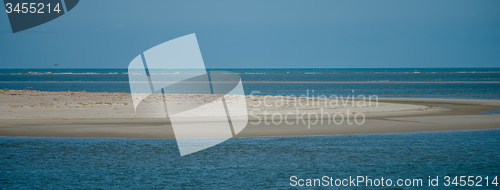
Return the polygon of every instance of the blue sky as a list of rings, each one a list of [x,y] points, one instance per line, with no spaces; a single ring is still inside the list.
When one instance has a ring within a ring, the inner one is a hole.
[[[340,1],[332,0],[267,0],[239,1],[229,0],[177,1],[155,0],[142,1],[116,0],[82,0],[73,10],[54,20],[37,27],[13,34],[10,28],[7,13],[0,14],[0,68],[53,68],[53,64],[59,64],[59,68],[126,68],[132,59],[144,51],[158,44],[187,34],[196,33],[205,64],[209,68],[338,68],[437,67],[500,67],[500,0],[471,0],[410,0],[406,1],[394,0],[344,0]]]

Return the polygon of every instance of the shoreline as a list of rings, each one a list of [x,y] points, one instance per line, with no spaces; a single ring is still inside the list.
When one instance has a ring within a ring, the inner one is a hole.
[[[11,94],[1,93],[0,96],[5,100],[10,98],[9,102],[0,102],[0,136],[39,137],[72,137],[123,138],[175,138],[172,127],[168,120],[140,118],[136,117],[130,96],[130,94],[124,93],[52,92],[19,91],[12,91]],[[269,137],[325,135],[354,134],[401,133],[410,132],[494,129],[500,128],[500,114],[492,114],[482,113],[495,109],[500,109],[500,100],[468,99],[437,99],[415,98],[379,98],[380,107],[357,107],[331,108],[318,106],[314,107],[270,107],[256,106],[253,102],[265,101],[276,102],[273,97],[266,100],[254,95],[254,99],[247,97],[247,109],[266,109],[273,113],[282,113],[295,109],[308,112],[319,113],[319,109],[325,109],[328,113],[340,112],[350,109],[359,112],[366,112],[366,120],[362,125],[352,124],[345,122],[338,125],[333,123],[338,120],[316,119],[315,125],[309,125],[312,119],[303,118],[308,124],[301,122],[294,116],[284,122],[297,120],[296,124],[290,125],[282,122],[278,124],[262,122],[256,124],[257,118],[264,120],[271,118],[259,112],[254,117],[250,116],[248,125],[234,137]],[[291,101],[305,101],[299,98]],[[39,102],[50,101],[45,105]],[[207,138],[218,138],[216,136]],[[211,121],[201,121],[206,123]]]
[[[298,135],[276,136],[236,136],[231,138],[239,139],[256,138],[285,138],[290,137],[294,138],[307,137],[324,137],[333,136],[356,135],[396,135],[401,134],[424,133],[446,133],[450,132],[451,133],[455,132],[459,133],[461,132],[465,133],[469,132],[488,131],[500,130],[500,126],[499,128],[474,129],[467,129],[447,130],[425,131],[401,132],[391,132],[369,133],[365,133],[343,134],[330,134],[308,135]],[[127,140],[142,139],[146,140],[150,139],[157,140],[173,140],[176,138],[160,138],[138,137],[87,137],[83,136],[81,137],[59,136],[4,136],[0,135],[0,138],[67,138],[98,139],[122,139]]]
[[[420,117],[391,118],[381,119],[367,119],[365,124],[360,126],[350,125],[341,125],[337,126],[327,125],[313,125],[310,129],[305,125],[258,125],[249,125],[234,137],[279,137],[341,135],[368,134],[403,133],[422,132],[437,132],[452,131],[475,130],[500,129],[498,125],[500,118],[494,115],[472,115],[467,117],[461,116],[442,116]],[[23,137],[78,137],[101,138],[142,138],[165,139],[174,139],[175,137],[171,125],[167,124],[149,122],[140,124],[135,123],[111,121],[95,121],[91,122],[85,121],[68,120],[66,121],[57,121],[51,124],[41,123],[35,124],[23,123],[19,125],[14,125],[10,122],[10,128],[4,125],[0,125],[0,136]],[[210,138],[219,138],[217,137],[207,137]]]

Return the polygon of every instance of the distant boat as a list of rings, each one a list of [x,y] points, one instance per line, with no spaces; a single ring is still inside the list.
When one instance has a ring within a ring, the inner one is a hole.
[[[54,66],[58,66],[58,64],[54,64]]]

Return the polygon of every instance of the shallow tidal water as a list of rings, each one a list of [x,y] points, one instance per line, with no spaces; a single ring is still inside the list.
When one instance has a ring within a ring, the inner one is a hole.
[[[500,166],[500,129],[490,130],[377,134],[288,137],[234,138],[211,148],[185,156],[180,157],[175,139],[131,139],[109,138],[54,138],[0,137],[0,189],[31,189],[36,188],[49,189],[93,189],[97,188],[110,189],[185,189],[286,188],[290,187],[290,176],[301,178],[319,178],[326,176],[343,179],[352,176],[367,176],[374,179],[381,177],[395,179],[418,178],[423,179],[423,186],[417,189],[428,189],[427,176],[499,176]],[[462,188],[485,189],[489,187],[460,187]],[[382,187],[387,190],[396,187]],[[435,189],[443,188],[440,180],[440,186]],[[398,187],[404,189],[414,187]]]
[[[375,95],[388,98],[447,98],[470,99],[500,99],[500,83],[469,83],[480,81],[500,81],[500,68],[368,68],[346,69],[302,68],[298,69],[286,68],[276,69],[208,69],[212,71],[230,71],[238,74],[243,82],[254,81],[254,83],[243,83],[245,94],[264,95],[303,96],[335,95],[339,96],[358,95]],[[27,89],[43,91],[76,91],[99,92],[130,92],[128,69],[0,69],[0,89]],[[410,81],[418,83],[307,83],[319,81],[397,81],[401,82]],[[177,70],[173,71],[167,69],[156,71],[166,76],[173,77]],[[290,83],[261,83],[257,81],[287,81]],[[456,83],[433,83],[436,81],[460,81]],[[181,72],[190,73],[197,76],[192,70],[178,70]],[[296,83],[290,81],[300,81],[305,83]]]

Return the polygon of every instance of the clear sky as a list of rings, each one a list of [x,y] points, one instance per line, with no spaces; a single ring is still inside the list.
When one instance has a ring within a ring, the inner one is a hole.
[[[157,0],[81,0],[75,8],[61,17],[37,27],[13,34],[10,28],[7,13],[0,13],[0,68],[54,68],[53,64],[59,64],[58,68],[126,68],[133,58],[149,48],[169,40],[192,33],[196,33],[206,67],[214,68],[304,68],[423,67],[500,67],[500,0],[494,0],[351,0],[258,0],[246,1],[224,0],[177,1]]]

